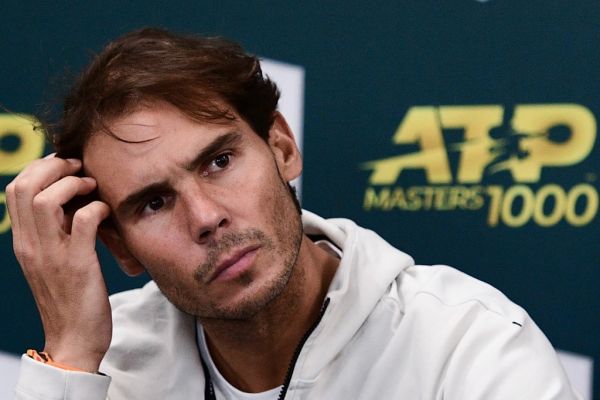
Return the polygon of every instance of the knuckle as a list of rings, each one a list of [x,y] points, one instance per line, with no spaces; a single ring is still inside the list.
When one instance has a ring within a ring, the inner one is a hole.
[[[77,186],[81,185],[82,181],[81,178],[74,176],[70,175],[63,178],[68,184],[73,186]]]
[[[95,214],[88,208],[83,208],[76,211],[73,217],[73,223],[76,224],[81,224],[85,225],[94,222],[96,218],[95,219]]]
[[[21,177],[21,178],[14,181],[13,184],[14,190],[14,194],[18,197],[22,196],[30,192],[32,184],[29,178],[25,177]]]
[[[16,242],[13,246],[14,253],[16,258],[19,260],[23,257],[25,252],[24,251],[22,246],[17,246]]]
[[[5,189],[5,192],[10,196],[14,195],[14,187],[15,185],[13,180],[12,182],[7,185]]]
[[[48,196],[46,195],[43,192],[34,197],[33,202],[32,202],[34,210],[38,210],[39,211],[47,209],[52,203]]]
[[[27,166],[25,170],[29,170],[36,167],[37,166],[43,163],[44,160],[40,158],[39,158],[30,162]]]
[[[36,261],[36,257],[35,252],[29,249],[24,247],[20,247],[19,249],[15,248],[15,255],[20,264],[23,268],[31,267]]]

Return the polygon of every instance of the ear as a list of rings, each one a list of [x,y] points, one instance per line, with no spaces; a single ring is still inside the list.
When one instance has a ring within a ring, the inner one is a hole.
[[[145,270],[144,266],[131,254],[125,245],[121,237],[113,226],[105,225],[98,230],[98,235],[102,241],[108,248],[117,261],[122,270],[129,276],[136,276],[142,274]]]
[[[273,154],[282,178],[288,182],[298,177],[302,171],[302,159],[294,138],[293,134],[282,114],[276,111],[274,121],[269,131],[268,143]]]

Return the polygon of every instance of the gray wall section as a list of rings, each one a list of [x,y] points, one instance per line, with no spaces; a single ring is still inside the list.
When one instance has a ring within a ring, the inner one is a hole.
[[[597,243],[600,236],[598,218],[578,228],[563,220],[548,228],[531,221],[516,229],[502,224],[492,228],[486,224],[489,203],[476,211],[440,211],[364,210],[363,203],[371,172],[361,169],[362,163],[419,150],[418,145],[396,146],[390,139],[412,106],[501,105],[508,117],[517,104],[578,103],[599,118],[598,94],[600,90],[599,7],[596,1],[429,1],[398,2],[248,2],[242,7],[239,2],[143,2],[139,1],[82,3],[29,1],[25,4],[3,3],[0,14],[0,105],[13,112],[36,113],[41,103],[57,95],[65,71],[77,71],[105,41],[134,28],[151,25],[182,31],[225,35],[242,42],[249,50],[270,58],[304,66],[306,70],[303,206],[325,216],[347,216],[370,228],[415,257],[419,263],[447,263],[494,285],[528,310],[556,347],[600,359],[599,322],[600,247]],[[18,354],[28,347],[43,347],[43,336],[32,298],[12,254],[10,233],[0,235],[3,276],[0,282],[2,324],[0,349]],[[535,193],[553,183],[567,191],[583,182],[598,191],[599,151],[596,141],[589,155],[576,165],[544,168],[540,180],[524,185]],[[145,279],[127,280],[101,249],[108,285],[112,292],[141,284]],[[422,171],[404,171],[392,187],[432,186]],[[507,190],[518,183],[508,172],[483,176],[480,186],[498,185]],[[459,128],[442,131],[447,145],[462,141],[463,131]],[[510,135],[509,118],[493,135]],[[449,161],[454,174],[458,163],[458,152],[450,152]],[[12,177],[0,176],[0,192]],[[569,130],[557,137],[557,142],[569,140]],[[11,144],[2,140],[2,148],[9,151]],[[600,383],[600,369],[596,368],[595,381]],[[519,198],[511,212],[519,213]],[[595,398],[600,398],[600,388],[596,388]]]

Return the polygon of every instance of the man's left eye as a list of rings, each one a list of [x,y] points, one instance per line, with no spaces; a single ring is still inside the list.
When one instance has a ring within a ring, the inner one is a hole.
[[[202,175],[208,176],[214,173],[217,173],[228,168],[232,160],[233,154],[230,152],[225,152],[220,154],[213,158],[211,162],[206,166],[202,172]]]
[[[222,169],[226,167],[229,164],[230,160],[230,154],[226,153],[222,154],[221,154],[214,159],[212,163],[215,167]]]

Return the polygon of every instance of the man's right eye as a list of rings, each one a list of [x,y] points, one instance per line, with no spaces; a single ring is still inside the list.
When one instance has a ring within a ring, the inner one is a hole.
[[[165,206],[166,201],[164,197],[162,196],[158,196],[149,200],[146,204],[144,208],[144,211],[155,212],[159,210]]]

